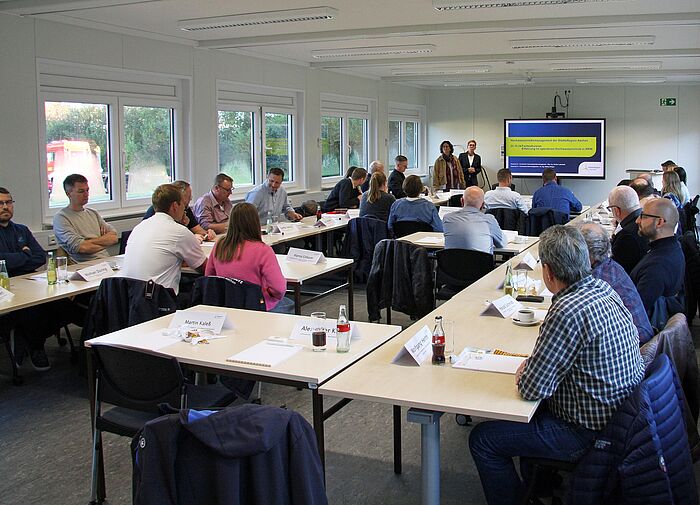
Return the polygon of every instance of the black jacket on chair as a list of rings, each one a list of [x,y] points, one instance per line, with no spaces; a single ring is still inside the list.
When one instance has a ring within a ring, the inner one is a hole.
[[[540,208],[532,208],[528,213],[526,225],[526,236],[539,236],[541,232],[547,229],[548,227],[559,224],[563,225],[567,223],[569,219],[568,215],[551,208],[542,207]]]
[[[497,208],[492,208],[486,209],[485,213],[493,215],[496,219],[501,229],[506,230],[516,231],[521,235],[526,235],[526,227],[527,215],[519,209],[515,209],[499,207]]]
[[[192,292],[191,304],[192,306],[200,304],[213,305],[223,307],[266,311],[266,306],[262,292],[261,287],[255,284],[242,280],[216,276],[199,277],[195,282]]]
[[[422,317],[434,309],[434,299],[432,266],[425,248],[404,241],[387,239],[379,242],[375,248],[370,272],[367,283],[367,305],[370,322],[380,320],[380,310],[387,307],[415,317]]]
[[[133,466],[133,505],[204,505],[219,504],[236,505],[259,504],[327,505],[323,473],[314,432],[308,422],[298,413],[274,407],[247,404],[208,414],[185,410],[148,422],[132,442]]]
[[[176,296],[173,290],[162,286],[153,282],[121,277],[111,277],[102,280],[98,289],[92,300],[82,333],[83,341],[147,321],[175,312],[177,308]]]
[[[354,277],[355,281],[363,283],[366,282],[371,268],[375,245],[382,240],[388,238],[388,231],[386,222],[381,220],[370,217],[358,217],[350,220],[348,224],[348,231],[345,238],[344,256],[354,259],[353,267]]]

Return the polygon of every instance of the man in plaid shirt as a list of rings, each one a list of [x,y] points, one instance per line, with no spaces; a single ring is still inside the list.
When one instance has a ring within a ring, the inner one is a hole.
[[[520,504],[524,487],[513,462],[514,457],[536,457],[575,462],[586,452],[597,432],[603,428],[619,405],[628,397],[644,376],[644,367],[639,350],[639,337],[631,315],[616,292],[606,282],[592,277],[587,245],[579,230],[569,226],[553,226],[540,235],[539,251],[545,285],[554,294],[552,304],[542,325],[532,354],[516,372],[516,383],[522,397],[527,400],[544,400],[531,422],[489,421],[475,427],[469,439],[470,451],[478,469],[488,504]],[[528,471],[521,466],[521,472],[527,477]]]

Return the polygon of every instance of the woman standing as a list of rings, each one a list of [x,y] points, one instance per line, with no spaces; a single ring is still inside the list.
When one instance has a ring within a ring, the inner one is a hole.
[[[286,313],[293,313],[294,302],[284,296],[287,284],[272,248],[262,241],[260,222],[256,207],[249,203],[240,203],[234,206],[230,214],[226,235],[215,244],[207,263],[205,276],[219,276],[244,280],[261,286],[266,305],[267,311]]]
[[[375,172],[372,176],[370,180],[369,190],[363,194],[360,204],[360,217],[370,216],[385,221],[388,219],[390,209],[395,200],[393,195],[388,194],[388,189],[387,178],[385,174],[381,172]]]
[[[453,155],[454,148],[451,142],[445,140],[440,145],[441,156],[435,161],[433,169],[433,186],[434,190],[443,189],[447,191],[453,189],[465,189],[465,184],[464,175],[458,158]]]

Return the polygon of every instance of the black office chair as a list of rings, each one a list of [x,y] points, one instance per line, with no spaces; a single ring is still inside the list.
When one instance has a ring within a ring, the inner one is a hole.
[[[448,206],[450,207],[463,207],[462,201],[463,195],[453,195],[449,197]]]
[[[413,233],[420,232],[432,232],[434,231],[431,225],[427,223],[420,221],[398,221],[393,224],[393,233],[395,238],[400,238]]]
[[[349,221],[344,243],[343,248],[343,257],[354,259],[353,268],[354,278],[355,282],[365,283],[370,271],[374,249],[377,243],[382,240],[388,238],[387,222],[370,216],[353,218]]]
[[[120,238],[119,247],[119,255],[121,255],[125,254],[125,252],[129,237],[131,233],[131,230],[126,230],[128,231],[123,231]]]
[[[485,252],[462,249],[446,249],[437,252],[436,256],[437,260],[436,285],[437,290],[436,299],[449,300],[460,291],[493,270],[495,266],[493,255]]]
[[[528,213],[526,225],[526,236],[538,236],[545,230],[551,226],[558,224],[566,224],[569,220],[569,215],[551,208],[542,207],[530,209]]]
[[[506,230],[516,231],[523,236],[525,233],[527,215],[519,209],[503,208],[488,208],[484,213],[493,215],[496,219],[501,229]]]
[[[499,183],[496,183],[491,185],[491,190],[495,190],[499,185]],[[513,191],[515,191],[515,184],[513,183],[510,184],[510,189]]]
[[[103,480],[97,477],[104,475],[102,431],[132,438],[147,422],[163,415],[168,408],[216,408],[228,406],[235,400],[236,394],[221,385],[209,386],[195,386],[186,383],[177,359],[172,359],[127,349],[103,345],[94,345],[91,349],[94,357],[95,377],[95,398],[93,426],[91,496],[91,505],[103,501],[106,495]],[[103,411],[103,403],[113,405],[110,409]]]

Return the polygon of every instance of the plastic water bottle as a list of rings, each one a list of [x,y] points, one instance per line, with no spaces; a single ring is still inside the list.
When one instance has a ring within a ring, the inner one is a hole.
[[[272,212],[268,211],[267,215],[266,224],[266,230],[267,234],[271,234],[273,230],[273,225]]]
[[[0,287],[5,288],[3,289],[10,290],[10,283],[9,276],[6,264],[6,260],[0,260]]]
[[[432,336],[432,363],[435,365],[441,365],[445,363],[445,333],[442,322],[442,316],[436,316],[435,321],[435,325]]]
[[[48,285],[53,285],[57,284],[57,267],[55,257],[53,252],[48,252],[47,273],[47,279]]]
[[[317,222],[321,220],[322,218],[322,212],[320,204],[317,205],[317,209],[316,216]]]
[[[340,305],[339,314],[337,321],[337,328],[336,337],[337,341],[336,350],[339,353],[344,353],[350,350],[351,328],[346,313],[346,305]]]

